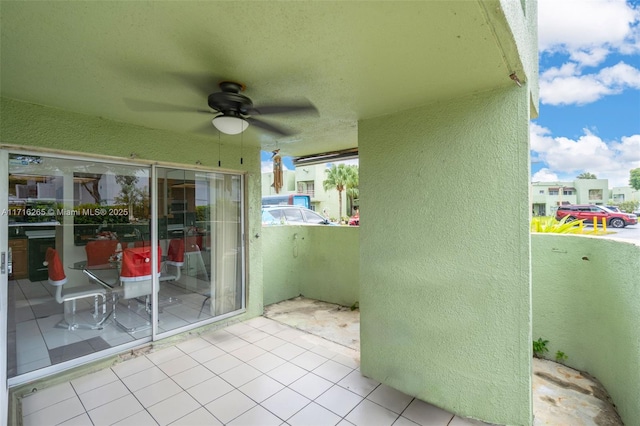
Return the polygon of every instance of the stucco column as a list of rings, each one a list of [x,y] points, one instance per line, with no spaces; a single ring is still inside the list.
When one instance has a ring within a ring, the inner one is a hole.
[[[494,423],[528,425],[532,420],[531,383],[531,308],[529,210],[528,198],[529,148],[528,138],[529,104],[527,88],[511,87],[442,102],[388,116],[361,121],[359,127],[361,217],[360,242],[361,371],[367,376],[457,414]]]

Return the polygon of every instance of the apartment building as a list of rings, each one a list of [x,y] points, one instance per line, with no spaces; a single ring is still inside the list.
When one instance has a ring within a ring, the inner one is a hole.
[[[628,187],[613,187],[610,191],[610,196],[611,200],[615,203],[621,203],[627,201],[633,201],[640,202],[640,191],[633,188],[626,186]]]
[[[542,182],[532,182],[531,187],[531,193],[532,213],[537,216],[549,216],[554,214],[559,205],[572,204],[593,204],[600,205],[607,204],[611,197],[608,187],[608,179],[577,179],[572,181]]]

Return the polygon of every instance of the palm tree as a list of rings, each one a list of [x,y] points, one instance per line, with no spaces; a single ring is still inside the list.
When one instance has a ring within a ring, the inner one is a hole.
[[[337,165],[337,167],[334,163],[330,169],[325,169],[325,173],[327,174],[327,179],[323,181],[323,187],[326,192],[331,189],[335,189],[338,191],[339,207],[338,217],[341,219],[342,215],[342,193],[345,189],[348,181],[348,177],[345,164],[341,164]]]
[[[578,179],[597,179],[596,175],[589,172],[584,172],[575,177]]]
[[[359,194],[359,188],[358,190],[359,182],[359,173],[358,166],[352,165],[348,167],[347,174],[348,178],[345,192],[349,200],[349,206],[348,204],[349,211],[349,215],[353,215],[353,208],[354,200],[358,198]]]

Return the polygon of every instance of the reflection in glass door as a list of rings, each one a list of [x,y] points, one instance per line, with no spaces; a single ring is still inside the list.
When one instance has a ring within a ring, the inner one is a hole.
[[[0,314],[6,316],[7,353],[6,371],[9,384],[14,385],[67,368],[150,341],[157,335],[166,336],[194,327],[203,322],[241,312],[244,308],[243,175],[184,170],[128,164],[4,152],[3,182],[6,189],[2,198],[5,217],[1,231],[7,247],[6,275],[2,279],[8,281],[1,299],[8,305]],[[157,231],[152,233],[152,225],[157,219]]]
[[[158,242],[161,252],[158,303],[158,333],[180,330],[193,324],[244,309],[244,267],[242,215],[243,208],[242,175],[183,170],[156,167],[158,202]]]
[[[151,332],[148,302],[152,293],[151,281],[135,295],[125,283],[122,265],[124,252],[148,244],[150,227],[150,167],[35,155],[9,154],[8,158],[7,189],[7,226],[1,231],[8,236],[8,246],[12,253],[7,289],[7,378],[27,375],[41,369],[55,370],[58,364],[66,363],[129,343],[134,343],[150,338]],[[136,281],[135,286],[144,287],[144,283]]]

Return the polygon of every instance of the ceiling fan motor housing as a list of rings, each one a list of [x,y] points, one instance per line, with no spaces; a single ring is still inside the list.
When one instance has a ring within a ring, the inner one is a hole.
[[[239,92],[244,90],[244,86],[238,83],[225,81],[220,83],[221,92],[217,92],[213,93],[208,96],[208,103],[209,107],[224,114],[233,115],[248,115],[250,110],[253,106],[251,99],[239,93]]]

